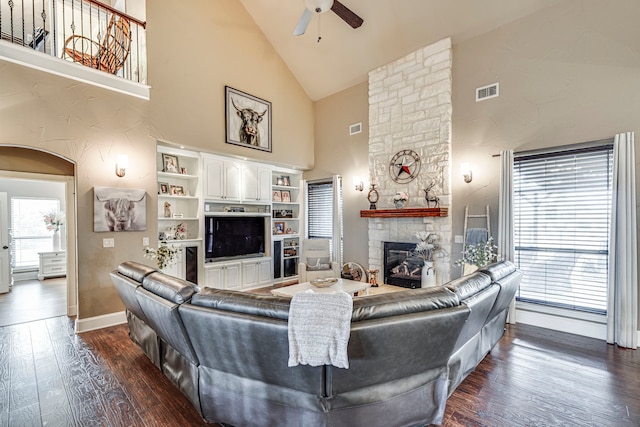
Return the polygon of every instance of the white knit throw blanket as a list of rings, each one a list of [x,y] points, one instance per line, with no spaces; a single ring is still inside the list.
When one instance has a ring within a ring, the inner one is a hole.
[[[289,355],[288,366],[292,367],[301,364],[313,366],[328,365],[348,369],[349,365],[347,352],[353,303],[351,296],[345,292],[327,293],[315,293],[311,291],[296,293],[291,300],[288,322]]]

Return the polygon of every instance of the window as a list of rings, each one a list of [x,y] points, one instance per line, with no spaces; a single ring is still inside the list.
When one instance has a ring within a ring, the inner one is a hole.
[[[331,242],[330,246],[333,254],[333,244],[332,240],[333,234],[334,209],[333,204],[334,194],[333,196],[334,188],[333,181],[329,180],[323,180],[308,183],[307,188],[307,237],[311,239],[320,238],[328,238]],[[340,202],[342,204],[342,192],[340,187]],[[342,221],[342,215],[339,220]]]
[[[52,251],[52,234],[47,229],[43,219],[44,213],[54,211],[59,212],[60,206],[60,201],[56,199],[16,198],[11,198],[11,264],[14,269],[30,269],[37,268],[39,261],[38,252]]]
[[[515,263],[525,272],[516,300],[606,315],[607,304],[608,254],[613,154],[612,145],[608,145],[547,154],[516,157],[514,161],[514,225]]]

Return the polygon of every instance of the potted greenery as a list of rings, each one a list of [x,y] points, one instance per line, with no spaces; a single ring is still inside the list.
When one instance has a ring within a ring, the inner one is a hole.
[[[165,242],[161,242],[157,250],[148,246],[143,249],[145,258],[151,259],[156,261],[159,270],[161,270],[171,265],[174,261],[177,256],[182,249],[171,246],[167,246]]]
[[[493,243],[493,238],[491,237],[485,242],[481,242],[475,245],[466,245],[462,253],[462,259],[454,261],[454,265],[463,267],[463,275],[468,274],[493,262],[497,261],[497,247]]]

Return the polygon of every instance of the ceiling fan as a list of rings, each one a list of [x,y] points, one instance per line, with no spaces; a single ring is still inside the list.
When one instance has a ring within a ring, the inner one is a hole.
[[[364,20],[361,18],[337,0],[305,0],[306,7],[294,30],[293,34],[297,36],[304,34],[312,18],[314,13],[320,14],[331,10],[354,29],[360,27]]]

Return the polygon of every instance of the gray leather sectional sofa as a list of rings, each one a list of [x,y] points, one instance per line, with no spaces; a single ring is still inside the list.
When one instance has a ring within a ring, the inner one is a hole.
[[[287,323],[290,300],[285,298],[206,288],[201,290],[194,284],[168,276],[142,264],[126,261],[110,274],[124,303],[131,337],[156,366],[183,392],[206,421],[238,426],[265,425],[292,426],[409,426],[441,424],[447,398],[493,347],[503,334],[508,306],[519,285],[521,274],[511,262],[501,262],[437,288],[415,289],[386,294],[354,298],[348,354],[349,368],[299,366],[288,367],[288,334]]]

